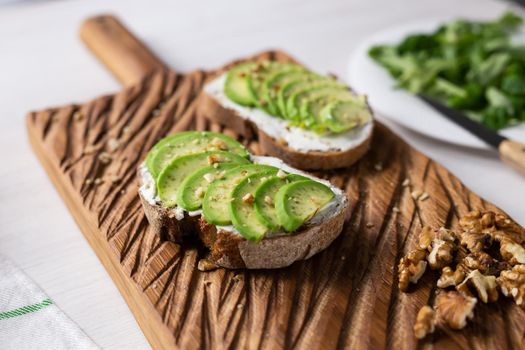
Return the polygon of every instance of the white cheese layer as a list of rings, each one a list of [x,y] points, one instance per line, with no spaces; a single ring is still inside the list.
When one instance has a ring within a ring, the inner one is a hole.
[[[281,169],[288,173],[295,174],[299,174],[324,184],[330,188],[334,194],[334,198],[321,209],[312,218],[305,222],[305,226],[313,226],[323,222],[338,214],[341,208],[347,200],[346,196],[343,191],[333,185],[328,181],[320,179],[289,166],[281,160],[274,157],[252,156],[251,161],[256,164],[261,164],[273,166]],[[160,199],[157,194],[155,180],[149,172],[144,162],[140,168],[141,184],[139,191],[143,198],[151,205],[161,204]],[[186,215],[193,216],[202,215],[202,210],[191,211],[189,212],[180,207],[174,207],[171,210],[177,220],[182,220]],[[217,226],[217,228],[239,235],[241,235],[237,229],[231,224],[226,226]],[[274,232],[269,232],[265,237],[273,237],[291,234],[282,230]]]
[[[289,147],[299,152],[322,151],[343,151],[354,148],[366,141],[372,131],[373,125],[372,121],[364,125],[341,134],[326,136],[322,136],[314,132],[297,127],[289,126],[287,121],[278,117],[272,116],[258,108],[250,108],[239,105],[229,99],[224,92],[224,84],[226,76],[223,75],[207,84],[204,89],[205,93],[215,99],[219,104],[225,108],[233,110],[240,116],[255,123],[263,132],[277,140],[284,140]]]

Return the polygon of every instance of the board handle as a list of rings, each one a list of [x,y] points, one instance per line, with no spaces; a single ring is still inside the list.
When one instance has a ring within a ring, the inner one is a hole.
[[[156,70],[163,69],[167,66],[156,56],[152,52],[144,43],[130,32],[117,18],[111,15],[99,15],[87,19],[82,24],[80,28],[80,37],[87,46],[106,66],[119,81],[125,86],[133,85],[138,82],[146,75]]]
[[[522,174],[525,175],[525,144],[510,140],[505,140],[498,146],[500,157],[502,161],[511,166],[517,170]]]

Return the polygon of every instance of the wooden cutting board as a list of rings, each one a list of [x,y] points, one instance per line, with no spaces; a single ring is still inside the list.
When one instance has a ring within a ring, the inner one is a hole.
[[[428,273],[410,293],[401,293],[397,287],[397,261],[404,253],[416,246],[417,233],[423,225],[456,227],[460,216],[475,208],[499,210],[472,192],[443,167],[411,147],[382,124],[378,123],[370,153],[351,169],[316,173],[345,190],[350,200],[351,216],[339,238],[326,250],[306,261],[296,263],[288,268],[270,271],[232,271],[221,269],[210,272],[197,271],[197,262],[207,253],[197,242],[189,247],[161,240],[150,230],[139,201],[136,173],[148,150],[162,137],[173,132],[190,129],[231,132],[208,122],[198,112],[198,95],[207,80],[225,68],[214,71],[196,71],[185,74],[166,71],[154,73],[119,93],[76,104],[29,113],[27,120],[29,139],[36,153],[87,239],[117,285],[153,348],[158,349],[234,348],[249,349],[297,348],[308,349],[366,349],[465,348],[494,349],[525,348],[525,311],[509,300],[477,307],[474,319],[465,330],[440,332],[419,343],[413,336],[412,327],[418,309],[433,299],[437,273]],[[122,81],[131,82],[153,66],[146,63],[142,68],[123,74]],[[286,54],[272,51],[259,54],[255,58],[290,60]],[[427,191],[429,199],[416,201],[410,194],[415,190]],[[257,150],[257,140],[238,138],[253,150]],[[113,19],[104,18],[98,21],[111,28]],[[118,29],[110,31],[118,37],[125,34]],[[402,186],[405,179],[410,179],[410,186]]]

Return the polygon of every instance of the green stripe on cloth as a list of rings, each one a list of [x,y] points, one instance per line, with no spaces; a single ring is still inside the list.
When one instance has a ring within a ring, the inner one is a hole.
[[[24,315],[30,313],[35,312],[48,306],[52,304],[53,304],[52,300],[48,298],[46,298],[40,303],[29,305],[9,311],[4,312],[0,312],[0,320],[5,319],[11,318]]]

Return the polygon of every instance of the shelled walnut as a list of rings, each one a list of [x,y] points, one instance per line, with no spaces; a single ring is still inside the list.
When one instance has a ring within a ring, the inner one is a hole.
[[[456,249],[455,240],[455,234],[451,231],[444,228],[434,231],[425,226],[421,232],[419,238],[419,242],[420,248],[429,250],[427,260],[431,269],[440,269],[448,265],[452,262],[454,257],[453,254]]]
[[[436,314],[433,308],[425,304],[419,311],[416,318],[416,321],[413,328],[415,336],[419,339],[423,339],[427,334],[432,334],[435,330],[436,318]]]
[[[497,281],[503,294],[508,297],[512,296],[514,300],[517,305],[522,305],[524,301],[525,295],[525,265],[517,265],[512,268],[512,270],[502,271],[500,275],[497,279]]]
[[[427,255],[427,251],[419,249],[417,249],[408,253],[405,257],[401,258],[398,266],[399,276],[399,286],[400,290],[405,291],[407,290],[410,283],[416,284],[421,277],[424,273],[426,269],[427,263],[425,259]]]
[[[500,241],[500,253],[503,259],[508,262],[512,265],[521,264],[525,264],[525,248],[520,244],[513,241],[509,239],[504,239]]]
[[[474,308],[477,302],[475,298],[467,296],[455,291],[450,291],[448,292],[441,292],[437,295],[434,306],[438,320],[443,322],[453,329],[461,329],[465,327],[468,319],[472,319],[474,315]]]
[[[486,303],[498,301],[500,290],[504,296],[513,297],[516,304],[524,305],[525,293],[525,230],[505,215],[487,211],[474,210],[459,219],[459,229],[452,231],[444,228],[434,229],[425,226],[419,234],[418,243],[420,250],[412,254],[410,260],[408,255],[400,261],[400,289],[406,290],[417,266],[426,258],[430,269],[441,269],[441,275],[437,282],[438,292],[433,308],[426,306],[419,310],[414,327],[414,334],[419,340],[434,331],[434,327],[447,325],[454,329],[461,329],[467,324],[467,320],[473,316],[473,311],[478,300]],[[419,279],[425,270],[419,268],[415,282]],[[452,287],[456,291],[443,291]],[[466,249],[458,249],[460,245]],[[413,259],[417,254],[417,260]]]
[[[473,288],[477,293],[478,298],[485,303],[498,301],[498,296],[497,285],[495,276],[488,276],[481,274],[479,270],[474,270],[469,273],[465,279],[456,289],[464,295],[468,296],[472,296],[471,288]]]
[[[456,270],[454,270],[448,266],[442,269],[441,275],[437,282],[437,286],[440,288],[455,287],[460,284],[464,280],[466,276],[466,272],[462,266],[457,266]]]

